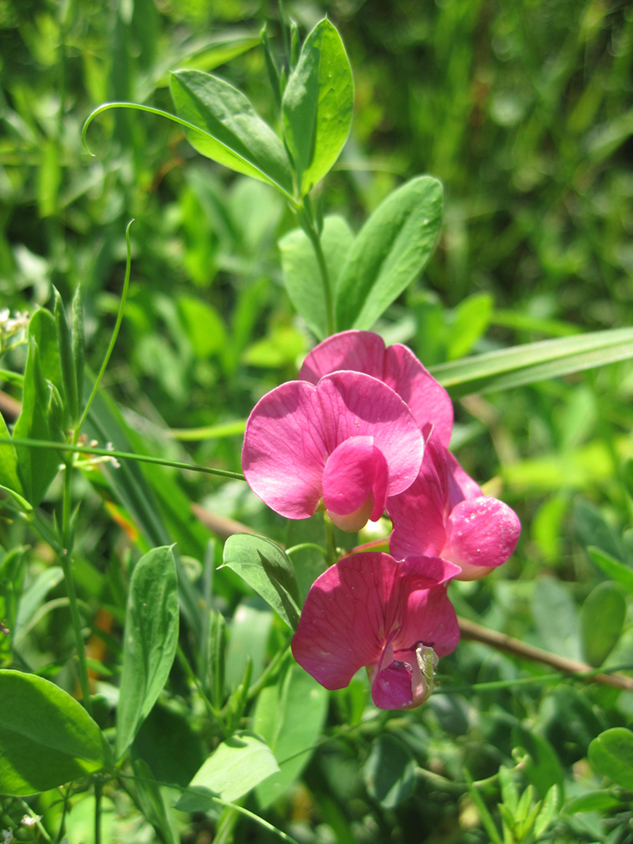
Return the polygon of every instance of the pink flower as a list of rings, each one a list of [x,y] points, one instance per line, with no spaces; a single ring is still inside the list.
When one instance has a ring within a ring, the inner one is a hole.
[[[243,471],[251,488],[271,508],[288,519],[310,518],[322,503],[334,522],[343,530],[356,531],[366,524],[368,519],[377,520],[383,513],[387,498],[404,491],[416,477],[422,461],[424,446],[423,437],[405,402],[385,384],[363,373],[346,371],[334,373],[320,379],[316,385],[303,381],[287,382],[264,396],[254,408],[247,423],[242,458]]]
[[[389,500],[387,508],[395,526],[390,541],[390,549],[396,560],[419,554],[443,557],[461,568],[458,580],[473,580],[481,578],[506,561],[515,549],[520,532],[520,522],[513,510],[500,500],[483,495],[481,488],[470,478],[450,452],[438,441],[433,432],[427,441],[425,457],[416,481],[403,493]]]
[[[372,687],[372,698],[377,707],[385,709],[409,708],[423,703],[433,691],[437,658],[453,652],[459,640],[459,630],[454,610],[446,594],[445,582],[457,573],[457,568],[445,560],[427,557],[412,557],[401,563],[383,553],[360,553],[344,558],[317,578],[308,594],[297,631],[292,641],[292,651],[297,662],[327,689],[344,688],[360,668],[366,666]]]
[[[307,356],[298,377],[316,384],[321,377],[334,371],[347,370],[363,372],[386,383],[407,403],[420,428],[428,435],[432,424],[443,445],[448,446],[451,436],[453,421],[453,410],[451,401],[446,391],[430,374],[411,351],[403,344],[395,344],[387,348],[379,335],[368,331],[348,330],[329,337],[314,348]]]

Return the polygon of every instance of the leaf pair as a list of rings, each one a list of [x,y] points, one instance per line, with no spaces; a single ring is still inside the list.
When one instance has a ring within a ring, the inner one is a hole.
[[[336,329],[370,329],[387,308],[423,270],[431,255],[439,232],[442,214],[443,195],[441,183],[429,176],[419,176],[408,182],[388,196],[370,217],[355,239],[343,218],[332,216],[325,218],[321,236],[321,243],[335,297]],[[292,302],[309,327],[320,340],[327,336],[327,325],[321,278],[311,242],[302,229],[295,229],[279,240],[285,284]]]
[[[259,117],[247,97],[225,81],[199,70],[179,70],[172,74],[171,91],[179,118],[187,124],[187,136],[192,145],[202,154],[234,170],[273,185],[293,202],[295,182],[299,197],[304,196],[330,169],[336,160],[349,134],[353,105],[353,85],[351,68],[340,35],[328,20],[324,19],[317,24],[305,41],[297,65],[288,79],[282,102],[284,136],[286,147],[266,122]]]
[[[112,762],[108,746],[97,724],[79,703],[54,684],[38,676],[11,670],[0,670],[0,793],[21,796],[49,790],[100,770]],[[154,548],[137,563],[131,580],[126,620],[120,699],[117,715],[117,758],[121,757],[133,740],[142,723],[153,707],[168,678],[176,651],[178,636],[178,612],[176,570],[171,548]]]

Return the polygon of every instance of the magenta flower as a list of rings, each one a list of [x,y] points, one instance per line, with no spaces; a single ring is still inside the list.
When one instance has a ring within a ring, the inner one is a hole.
[[[423,366],[410,349],[399,343],[386,348],[383,339],[373,332],[353,330],[348,330],[329,337],[314,348],[307,356],[298,377],[316,384],[321,377],[334,371],[347,370],[363,372],[386,383],[406,402],[421,429],[427,435],[433,425],[442,445],[449,446],[453,422],[453,408],[448,394]]]
[[[411,555],[423,554],[441,557],[459,566],[461,570],[457,580],[473,580],[481,578],[506,561],[515,549],[520,532],[520,522],[513,510],[500,500],[483,495],[481,488],[465,472],[451,453],[438,441],[433,431],[426,444],[425,457],[416,481],[403,493],[389,500],[387,508],[393,521],[394,529],[390,539],[390,551],[396,559],[404,559]]]
[[[247,423],[242,458],[243,471],[251,488],[268,506],[283,516],[293,519],[308,518],[322,505],[342,530],[355,531],[365,525],[368,519],[377,520],[383,513],[387,498],[404,491],[416,477],[423,458],[424,441],[416,422],[404,401],[385,384],[363,373],[346,371],[329,374],[314,385],[305,381],[287,382],[264,396],[254,408]]]
[[[292,641],[292,650],[296,661],[322,685],[329,689],[345,688],[359,669],[366,666],[371,683],[373,702],[381,709],[409,708],[423,703],[433,690],[435,669],[438,658],[452,652],[458,644],[459,630],[454,610],[447,596],[445,582],[457,573],[457,568],[445,560],[427,557],[412,557],[401,563],[383,553],[358,553],[342,559],[317,578],[308,594],[297,631]]]

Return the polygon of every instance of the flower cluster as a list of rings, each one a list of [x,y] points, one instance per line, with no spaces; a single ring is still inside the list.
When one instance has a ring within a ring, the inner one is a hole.
[[[327,689],[343,688],[360,668],[367,667],[375,705],[384,709],[409,708],[424,702],[432,692],[437,659],[454,651],[460,637],[456,617],[446,591],[450,579],[472,580],[483,577],[510,557],[521,532],[518,517],[505,503],[485,495],[448,450],[454,412],[448,395],[405,345],[386,346],[378,334],[348,330],[324,340],[307,357],[297,379],[272,390],[257,403],[247,423],[242,457],[244,473],[251,488],[275,511],[291,519],[307,518],[322,508],[340,529],[354,532],[387,512],[393,523],[390,554],[365,552],[346,556],[315,580],[307,597],[292,645],[294,658]]]

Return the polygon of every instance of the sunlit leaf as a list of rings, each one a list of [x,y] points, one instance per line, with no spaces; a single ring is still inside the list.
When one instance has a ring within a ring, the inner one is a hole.
[[[224,564],[241,576],[278,614],[291,628],[296,629],[299,618],[299,596],[294,572],[291,561],[281,547],[271,540],[264,537],[247,534],[237,534],[229,537],[224,547]]]
[[[239,91],[228,83],[219,78],[198,70],[179,70],[171,74],[171,91],[179,117],[198,127],[199,131],[188,130],[187,135],[190,142],[200,153],[236,171],[268,183],[278,188],[288,195],[292,195],[292,179],[286,153],[280,140],[270,127],[257,115],[248,99]]]
[[[213,796],[227,802],[236,801],[269,776],[280,770],[269,747],[259,736],[245,732],[236,734],[220,744],[196,774],[176,805],[180,811],[206,811],[214,805]]]
[[[320,21],[309,34],[302,47],[298,63],[289,77],[282,103],[285,138],[297,171],[300,195],[305,195],[330,169],[338,157],[350,131],[354,99],[352,71],[341,37],[328,18]]]
[[[102,769],[105,763],[104,742],[98,726],[79,703],[64,691],[47,680],[34,675],[11,670],[0,670],[0,793],[11,795],[27,795],[49,790]]]
[[[592,741],[589,748],[589,760],[593,768],[599,773],[610,778],[614,782],[629,791],[633,791],[633,732],[623,727],[617,727],[605,731]]]
[[[369,218],[356,238],[340,277],[336,293],[336,321],[338,330],[353,328],[369,329],[387,308],[422,271],[430,257],[438,235],[442,214],[443,192],[441,183],[428,176],[420,176],[410,181],[389,195]]]
[[[136,565],[131,579],[127,605],[119,704],[117,712],[117,733],[116,740],[117,758],[121,757],[133,740],[140,726],[153,707],[168,678],[177,648],[179,623],[176,568],[171,547],[160,547],[148,552]]]

